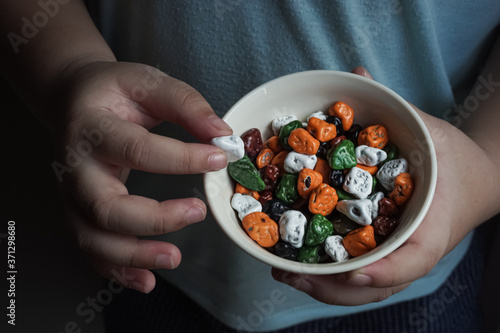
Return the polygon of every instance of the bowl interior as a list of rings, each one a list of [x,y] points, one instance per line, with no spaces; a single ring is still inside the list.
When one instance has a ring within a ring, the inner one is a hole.
[[[341,263],[309,264],[282,259],[261,247],[246,235],[236,214],[229,203],[234,192],[233,183],[226,169],[206,174],[204,178],[206,196],[210,208],[216,220],[225,233],[243,250],[257,259],[275,267],[289,271],[312,274],[330,274],[353,270],[378,260],[396,249],[410,236],[423,219],[432,200],[436,182],[436,161],[434,149],[428,132],[415,111],[399,96],[387,88],[376,82],[354,74],[334,71],[309,71],[289,75],[276,79],[257,88],[245,96],[230,109],[223,119],[233,128],[235,135],[240,135],[251,128],[260,128],[264,141],[272,135],[271,121],[278,116],[294,115],[303,121],[312,113],[320,110],[326,112],[329,106],[336,101],[342,101],[350,105],[354,111],[354,122],[364,126],[380,124],[388,128],[389,140],[397,146],[401,155],[407,159],[415,188],[412,198],[408,201],[400,218],[401,223],[391,236],[375,249],[364,255]]]

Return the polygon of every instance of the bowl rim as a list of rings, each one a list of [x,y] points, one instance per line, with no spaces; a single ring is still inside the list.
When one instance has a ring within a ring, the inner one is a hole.
[[[414,233],[425,217],[433,200],[437,179],[437,159],[434,144],[427,128],[415,109],[404,99],[391,89],[376,81],[353,73],[334,70],[307,70],[284,75],[273,79],[256,87],[239,99],[222,118],[225,122],[243,103],[253,95],[270,85],[274,85],[284,80],[304,78],[309,76],[324,75],[331,75],[350,80],[356,80],[372,86],[393,98],[404,107],[419,126],[427,142],[430,163],[432,171],[429,178],[429,194],[425,199],[420,210],[417,215],[404,233],[381,251],[370,253],[341,262],[314,264],[298,262],[282,258],[269,252],[249,251],[249,249],[236,239],[225,224],[221,222],[212,208],[212,197],[206,196],[209,208],[216,222],[230,240],[246,253],[256,259],[270,266],[290,272],[320,275],[341,273],[354,270],[375,262],[387,256],[398,248]],[[204,173],[203,179],[205,193],[207,193],[207,186],[213,173]],[[228,171],[224,168],[218,171],[224,171]]]

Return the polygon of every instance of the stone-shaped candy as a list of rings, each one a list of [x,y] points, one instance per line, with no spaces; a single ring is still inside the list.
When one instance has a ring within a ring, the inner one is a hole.
[[[311,219],[308,224],[306,233],[304,241],[307,246],[319,245],[329,236],[333,234],[333,226],[331,222],[321,214],[315,214]]]
[[[327,153],[327,160],[331,168],[338,170],[346,169],[354,167],[357,163],[355,153],[355,148],[353,142],[349,140],[343,140],[334,147],[330,148]]]
[[[238,193],[235,193],[232,197],[231,201],[231,205],[233,209],[234,209],[238,212],[238,216],[241,221],[247,215],[254,212],[262,212],[262,206],[260,202],[252,196]]]
[[[305,246],[301,247],[298,251],[297,257],[297,261],[305,263],[318,263],[321,259],[321,251],[322,247],[318,245],[314,246]]]
[[[325,243],[325,252],[336,262],[341,262],[347,260],[349,257],[349,253],[345,248],[343,244],[343,237],[339,235],[333,235],[326,238]]]
[[[372,204],[372,209],[371,214],[372,220],[376,218],[379,214],[379,203],[384,197],[384,193],[382,192],[375,192],[377,193],[373,193],[367,197],[369,198],[367,199],[371,200]]]
[[[408,163],[405,158],[400,158],[389,161],[382,166],[377,173],[376,177],[382,186],[388,191],[392,191],[394,188],[394,181],[397,176],[408,171]]]
[[[226,152],[227,158],[227,162],[234,162],[244,157],[245,151],[243,140],[239,136],[235,135],[230,135],[226,136],[217,137],[210,140],[211,144],[218,147],[222,149]]]
[[[281,179],[275,191],[276,198],[288,204],[292,204],[299,198],[299,194],[297,188],[298,176],[291,174],[284,174]]]
[[[266,185],[262,179],[258,170],[246,155],[244,157],[234,162],[228,163],[228,171],[231,177],[237,182],[248,189],[254,191],[260,191],[264,190]]]
[[[284,242],[279,242],[275,245],[274,249],[274,253],[280,257],[286,259],[295,261],[297,258],[297,249],[288,243]]]
[[[381,162],[383,162],[387,157],[387,153],[383,150],[378,148],[370,147],[366,145],[361,145],[355,148],[357,162],[364,165],[369,166],[375,166]]]
[[[307,122],[308,123],[310,119],[314,117],[315,118],[322,119],[320,120],[326,121],[327,117],[327,115],[322,111],[317,111],[308,116],[306,120]]]
[[[313,155],[301,154],[294,151],[291,151],[286,157],[284,161],[284,168],[286,172],[293,174],[298,174],[301,170],[305,168],[314,169],[317,162],[317,156]]]
[[[354,200],[344,200],[337,202],[336,209],[348,217],[353,221],[361,225],[370,225],[372,221],[371,213],[372,205],[371,200],[367,199],[358,199]]]
[[[370,173],[362,169],[357,167],[353,167],[347,175],[344,180],[343,189],[348,192],[360,199],[366,199],[371,192],[373,186],[373,182],[372,177]]]
[[[264,146],[260,130],[256,128],[252,128],[241,134],[241,138],[244,144],[245,154],[249,157],[251,161],[255,161],[256,158],[262,150],[263,150]]]
[[[281,239],[286,242],[290,244],[296,248],[301,248],[303,244],[307,222],[306,218],[302,212],[295,210],[288,210],[283,213],[279,221],[279,228]]]
[[[272,130],[274,134],[275,135],[279,135],[281,128],[291,122],[299,119],[294,115],[290,115],[286,116],[280,117],[274,119],[272,122]]]

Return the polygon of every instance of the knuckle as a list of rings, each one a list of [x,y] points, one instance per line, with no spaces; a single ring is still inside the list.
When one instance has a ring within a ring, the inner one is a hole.
[[[393,289],[391,288],[382,288],[377,294],[375,300],[374,298],[374,302],[380,302],[385,300],[394,294]]]
[[[208,107],[208,103],[206,101],[198,91],[189,85],[179,81],[175,88],[175,98],[179,103],[179,104],[182,109],[188,109],[195,110]]]
[[[99,200],[95,199],[90,205],[90,211],[91,215],[98,225],[105,229],[109,230],[111,226],[110,220],[111,204],[111,200]]]
[[[127,161],[135,167],[140,169],[147,165],[150,153],[150,142],[148,133],[144,130],[140,135],[133,136],[126,139],[123,145],[122,155],[125,161]]]

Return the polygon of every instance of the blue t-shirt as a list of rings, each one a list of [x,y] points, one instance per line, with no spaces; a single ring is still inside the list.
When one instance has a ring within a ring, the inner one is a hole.
[[[349,71],[359,65],[365,66],[377,81],[387,86],[424,111],[449,121],[454,120],[450,108],[460,103],[477,76],[500,20],[500,7],[497,0],[471,1],[467,0],[453,1],[427,0],[415,1],[321,1],[307,0],[285,1],[260,0],[174,1],[135,0],[89,1],[89,7],[98,26],[119,60],[140,62],[158,67],[168,74],[188,83],[201,92],[220,117],[240,98],[257,86],[279,76],[303,70],[326,69]],[[277,329],[310,320],[331,316],[338,316],[377,308],[429,294],[442,284],[466,252],[471,238],[470,234],[426,276],[416,281],[406,289],[382,302],[352,307],[332,306],[321,303],[286,285],[274,281],[270,274],[270,267],[255,260],[229,241],[209,214],[205,221],[168,235],[154,237],[177,244],[183,254],[182,264],[175,270],[160,270],[160,274],[225,323],[237,329],[260,331]],[[128,185],[131,192],[160,200],[194,196],[204,198],[202,177],[158,175],[136,172],[131,175]],[[153,131],[189,141],[194,140],[176,125],[163,124]]]

